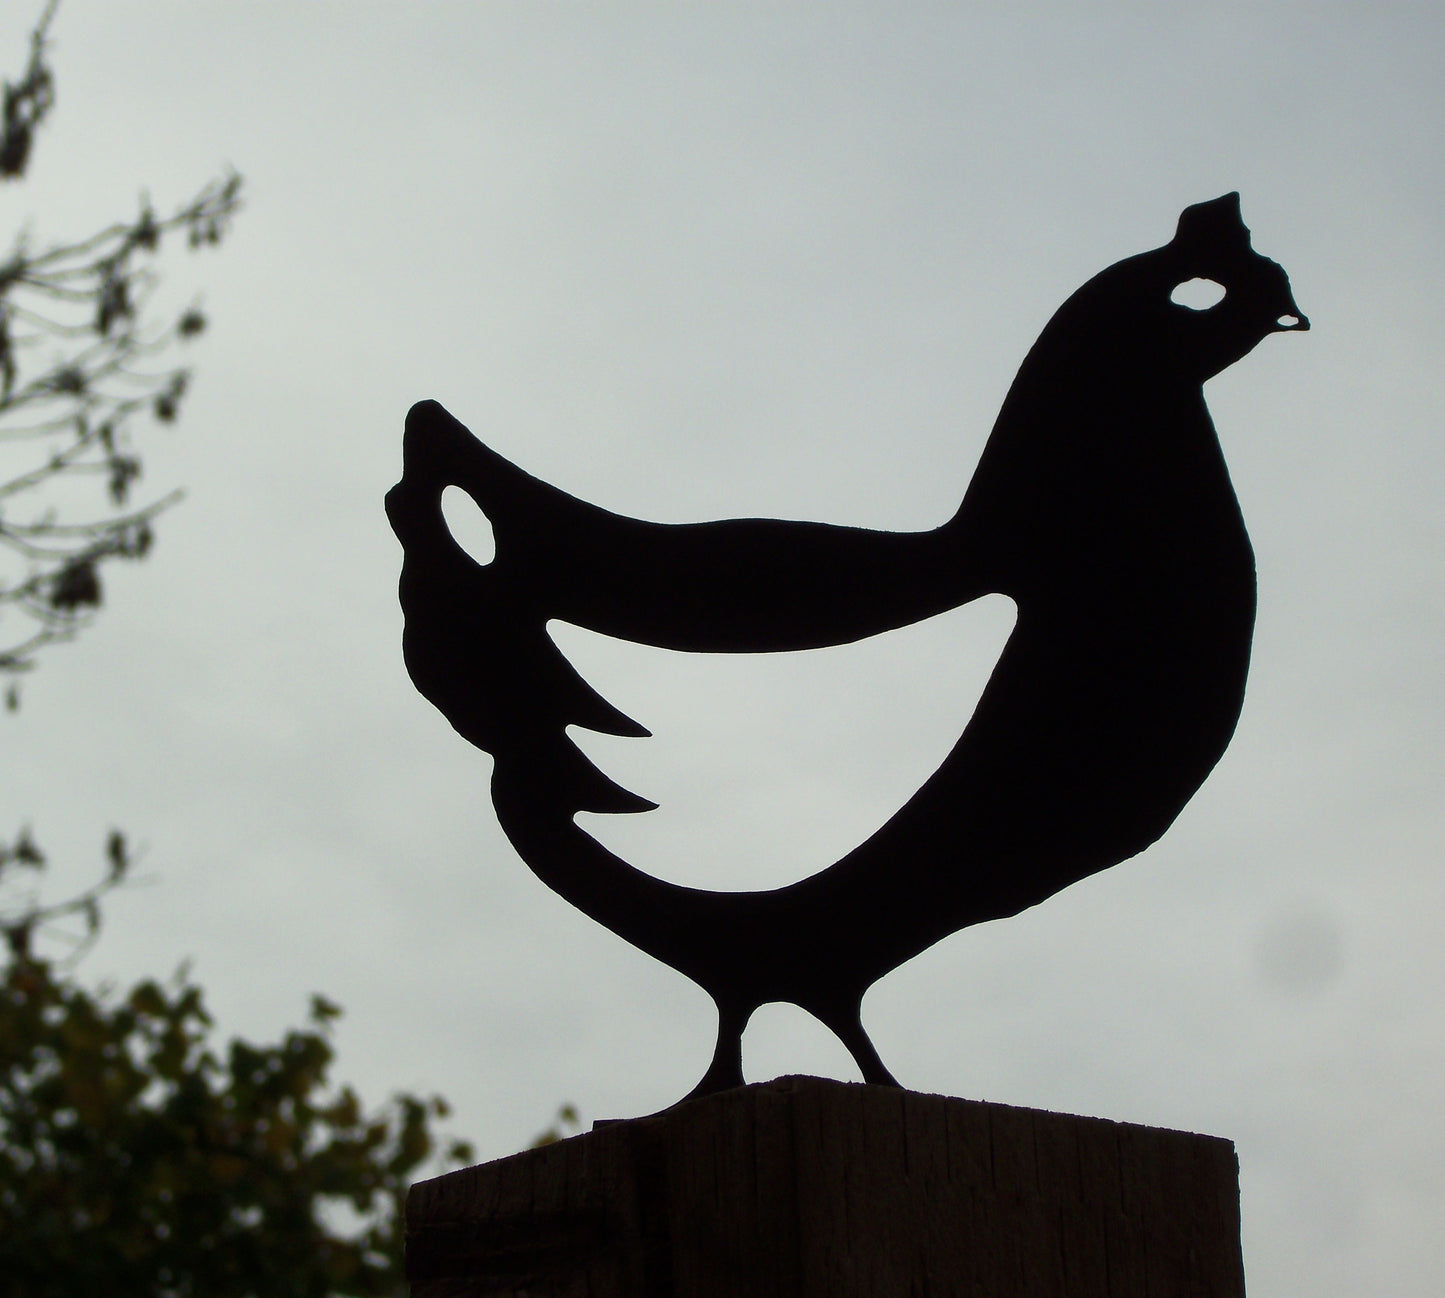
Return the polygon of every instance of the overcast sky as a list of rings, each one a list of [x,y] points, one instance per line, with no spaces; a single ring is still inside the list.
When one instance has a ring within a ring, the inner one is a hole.
[[[1220,1134],[1238,1143],[1250,1296],[1437,1295],[1445,1264],[1442,634],[1445,20],[1436,4],[276,4],[65,0],[53,30],[58,99],[25,185],[0,190],[0,220],[44,240],[79,236],[133,208],[143,186],[161,208],[180,203],[228,163],[245,175],[247,207],[222,250],[166,262],[176,302],[202,291],[211,319],[182,423],[145,441],[146,488],[187,487],[149,562],[113,577],[103,618],[80,642],[50,652],[6,727],[3,832],[28,821],[56,861],[55,891],[89,878],[112,824],[144,843],[146,883],[116,898],[85,976],[131,979],[192,961],[224,1032],[270,1039],[300,1020],[312,990],[343,1003],[338,1073],[376,1102],[396,1087],[443,1092],[486,1158],[515,1151],[570,1099],[588,1120],[651,1112],[688,1091],[708,1063],[715,1020],[704,993],[570,908],[531,876],[493,823],[489,767],[411,687],[400,660],[399,547],[382,515],[408,405],[431,396],[528,471],[614,510],[663,521],[766,514],[898,529],[936,525],[956,508],[1017,364],[1054,309],[1098,269],[1169,240],[1181,207],[1238,188],[1257,249],[1285,265],[1313,332],[1272,337],[1206,389],[1257,553],[1261,605],[1249,693],[1233,747],[1156,847],[1013,920],[958,933],[878,984],[864,1016],[887,1064],[911,1088]],[[566,634],[582,673],[657,737],[591,745],[606,768],[663,809],[594,828],[644,869],[708,887],[773,886],[819,869],[871,831],[937,766],[961,728],[1011,623],[1007,602],[992,599],[862,646],[783,659],[697,660]],[[751,1080],[796,1070],[856,1077],[843,1049],[799,1012],[769,1007],[745,1039]],[[17,75],[35,2],[4,6],[3,73]]]

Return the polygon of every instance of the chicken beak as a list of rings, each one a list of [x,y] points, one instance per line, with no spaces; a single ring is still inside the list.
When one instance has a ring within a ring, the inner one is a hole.
[[[1310,327],[1309,319],[1299,311],[1291,295],[1288,298],[1289,308],[1277,317],[1274,327],[1275,331],[1308,331]]]

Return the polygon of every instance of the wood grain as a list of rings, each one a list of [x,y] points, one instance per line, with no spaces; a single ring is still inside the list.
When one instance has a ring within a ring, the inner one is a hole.
[[[877,1087],[796,1077],[707,1096],[650,1118],[607,1124],[586,1135],[417,1184],[407,1204],[407,1269],[413,1298],[1023,1298],[1243,1298],[1237,1163],[1231,1142],[1211,1137]]]

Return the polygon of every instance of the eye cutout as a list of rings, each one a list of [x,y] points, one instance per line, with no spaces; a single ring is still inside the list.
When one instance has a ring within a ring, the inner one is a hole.
[[[1196,277],[1176,285],[1170,296],[1170,300],[1175,304],[1194,311],[1206,311],[1219,304],[1225,297],[1227,291],[1223,285],[1214,280],[1203,277]]]
[[[486,566],[495,558],[496,549],[494,532],[490,521],[468,493],[456,486],[450,484],[442,491],[441,504],[442,513],[452,539],[479,565]]]

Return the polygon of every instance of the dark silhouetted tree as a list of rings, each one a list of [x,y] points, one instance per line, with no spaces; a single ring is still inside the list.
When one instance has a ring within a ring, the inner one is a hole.
[[[7,704],[16,706],[15,675],[31,667],[37,651],[84,628],[102,600],[101,568],[110,560],[143,558],[150,549],[155,517],[177,500],[175,493],[137,504],[133,493],[143,465],[134,443],[137,423],[175,421],[190,373],[176,361],[176,349],[205,330],[205,317],[196,305],[161,323],[146,312],[156,283],[156,256],[177,236],[193,249],[217,245],[240,204],[240,176],[229,172],[170,214],[159,215],[144,196],[133,219],[114,223],[79,241],[39,245],[28,232],[20,234],[0,267],[0,673],[8,674]],[[20,80],[4,84],[0,142],[0,183],[20,181],[32,156],[36,134],[54,104],[54,80],[45,55],[55,0],[51,0],[32,36],[28,61]]]
[[[268,1045],[217,1041],[201,991],[184,968],[167,983],[146,980],[125,991],[84,989],[75,977],[75,962],[99,933],[103,898],[128,880],[131,862],[124,836],[110,833],[103,874],[94,887],[58,903],[41,900],[44,854],[24,830],[0,847],[0,1298],[315,1298],[402,1294],[402,1199],[412,1175],[430,1160],[471,1161],[471,1149],[458,1141],[439,1151],[430,1124],[447,1112],[443,1100],[399,1094],[380,1110],[367,1111],[351,1087],[330,1083],[332,1003],[314,996],[307,1025]],[[37,651],[82,629],[101,603],[103,565],[148,553],[154,520],[176,497],[133,502],[141,462],[132,441],[138,423],[175,420],[189,373],[175,361],[175,348],[202,331],[205,319],[194,306],[164,325],[146,315],[162,242],[182,235],[192,248],[217,244],[239,204],[240,178],[230,173],[169,215],[158,215],[143,198],[137,215],[81,241],[38,248],[22,236],[0,268],[0,555],[0,672],[8,677],[7,705],[16,706],[15,676],[33,665]],[[55,93],[45,45],[55,0],[34,30],[24,76],[4,88],[0,141],[0,181],[21,178]]]
[[[470,1163],[473,1151],[460,1141],[438,1151],[430,1123],[447,1113],[443,1100],[400,1094],[381,1110],[368,1113],[351,1087],[331,1085],[328,1026],[340,1011],[322,997],[312,997],[309,1023],[274,1044],[217,1043],[201,990],[183,969],[168,983],[145,980],[123,993],[86,991],[72,976],[73,959],[49,960],[36,952],[44,931],[80,918],[75,942],[96,934],[102,895],[126,877],[125,844],[112,838],[110,874],[83,896],[49,908],[30,903],[0,920],[5,945],[0,973],[0,1298],[66,1298],[89,1293],[115,1298],[316,1298],[402,1295],[402,1200],[416,1171],[430,1162]],[[39,853],[24,840],[0,851],[0,873],[40,870]]]

